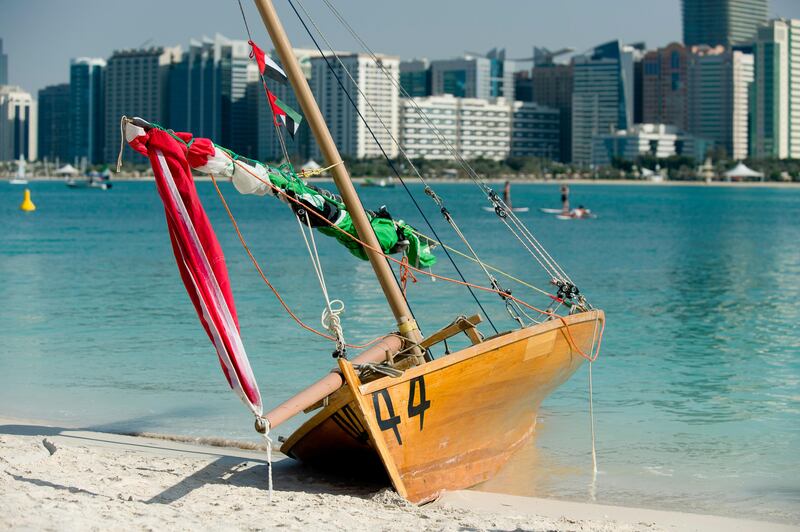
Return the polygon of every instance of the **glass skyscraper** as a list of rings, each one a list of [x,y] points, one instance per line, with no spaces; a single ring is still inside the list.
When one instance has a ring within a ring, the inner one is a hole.
[[[63,163],[70,160],[71,155],[70,144],[71,139],[70,130],[70,84],[66,83],[46,87],[38,91],[38,159],[47,158],[51,161],[59,160]]]
[[[626,130],[633,124],[634,76],[634,47],[623,46],[617,41],[611,41],[595,48],[588,53],[574,58],[573,69],[574,74],[572,104],[572,161],[579,164],[591,164],[593,137],[618,130]]]
[[[768,0],[682,0],[683,35],[684,45],[689,46],[706,44],[712,46],[720,45],[729,46],[736,44],[745,44],[753,41],[758,27],[766,22],[768,17]]]
[[[84,160],[90,164],[104,162],[105,123],[104,104],[105,97],[104,88],[104,74],[106,63],[103,59],[89,58],[84,57],[72,60],[70,68],[70,96],[69,115],[71,144],[70,142],[69,158],[79,162]]]
[[[3,42],[0,38],[0,85],[4,85],[8,84],[8,56],[3,51]]]

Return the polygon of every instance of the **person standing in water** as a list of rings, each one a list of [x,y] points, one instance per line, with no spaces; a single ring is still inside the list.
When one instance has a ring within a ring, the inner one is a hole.
[[[565,214],[570,214],[569,199],[569,186],[564,183],[561,187],[561,191],[562,213]]]
[[[512,209],[511,198],[511,188],[510,181],[507,180],[506,182],[505,180],[503,199],[504,202],[509,209]]]

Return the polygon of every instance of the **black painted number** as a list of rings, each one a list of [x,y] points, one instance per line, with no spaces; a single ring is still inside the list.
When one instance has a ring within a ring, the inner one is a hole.
[[[426,410],[430,408],[430,400],[426,400],[425,382],[424,377],[420,376],[411,380],[410,383],[409,399],[408,404],[408,413],[409,419],[419,415],[420,421],[420,431],[423,431],[424,421],[424,414]],[[415,405],[416,392],[418,388],[419,392],[419,402]]]
[[[379,428],[383,431],[390,429],[392,429],[399,445],[402,445],[402,442],[398,427],[400,423],[400,417],[395,415],[390,395],[387,389],[383,389],[373,395],[373,404]],[[387,413],[387,417],[383,418],[381,414],[380,403],[379,396],[382,397],[386,406]]]

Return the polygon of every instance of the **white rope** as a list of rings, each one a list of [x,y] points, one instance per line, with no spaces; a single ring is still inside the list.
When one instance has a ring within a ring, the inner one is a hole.
[[[446,138],[440,130],[427,116],[422,109],[395,78],[386,69],[378,59],[376,54],[358,34],[329,0],[323,0],[334,16],[371,57],[379,69],[390,82],[394,85],[413,107],[415,111],[440,142],[461,166],[475,183],[490,197],[492,191],[469,164]],[[574,284],[569,277],[553,258],[535,238],[527,227],[514,215],[512,210],[500,200],[500,204],[510,215],[515,225],[521,225],[521,230],[525,238],[542,258],[557,274],[553,278],[560,278]],[[322,36],[322,32],[316,26],[307,11],[303,9],[309,19]],[[552,276],[548,268],[537,258],[537,262]],[[412,163],[412,167],[421,179],[419,175]],[[531,254],[536,258],[532,251],[528,249]],[[401,153],[405,155],[401,147]],[[297,0],[301,7],[302,3]],[[510,225],[505,225],[510,229]]]
[[[311,225],[310,219],[307,211],[304,211],[305,220],[305,224],[296,216],[298,224],[308,251],[324,297],[326,306],[321,315],[321,323],[337,340],[337,350],[342,351],[345,346],[345,340],[340,315],[344,312],[345,308],[344,302],[338,299],[331,300],[328,291],[319,255],[314,236],[314,231]],[[305,234],[307,228],[309,235]]]
[[[273,482],[272,459],[272,448],[273,440],[269,437],[270,427],[270,421],[265,417],[259,418],[265,423],[265,430],[262,434],[265,440],[267,448],[268,479],[268,501],[271,505],[273,501]]]

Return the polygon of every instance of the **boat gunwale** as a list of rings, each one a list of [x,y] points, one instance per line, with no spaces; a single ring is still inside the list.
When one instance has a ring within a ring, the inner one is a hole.
[[[369,394],[399,384],[406,382],[414,378],[439,370],[502,347],[511,343],[556,329],[595,320],[605,320],[604,311],[597,309],[562,317],[558,317],[543,323],[537,324],[521,329],[505,333],[457,352],[405,370],[401,376],[395,377],[387,376],[359,386],[360,393]]]

